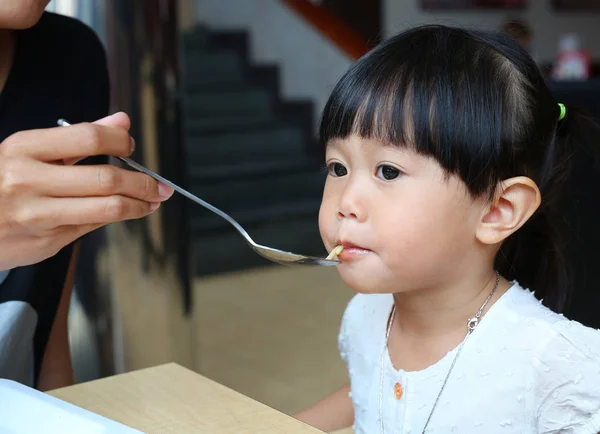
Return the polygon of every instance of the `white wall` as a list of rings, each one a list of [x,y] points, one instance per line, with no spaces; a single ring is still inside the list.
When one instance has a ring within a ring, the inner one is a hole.
[[[497,29],[507,17],[521,17],[528,21],[534,30],[536,58],[544,62],[553,61],[560,34],[575,32],[582,38],[582,45],[592,53],[595,59],[600,57],[600,14],[584,13],[565,13],[559,14],[550,8],[550,0],[530,0],[527,8],[522,11],[499,11],[467,12],[463,11],[449,12],[427,12],[421,9],[419,0],[384,0],[383,28],[385,36],[391,36],[408,27],[420,24],[433,23],[466,26],[473,26],[478,28]]]
[[[311,99],[315,104],[317,120],[335,84],[352,63],[352,60],[330,43],[315,29],[277,0],[195,0],[195,11],[196,21],[218,30],[229,29],[245,29],[249,31],[251,60],[257,63],[276,63],[280,68],[282,96],[291,99]]]

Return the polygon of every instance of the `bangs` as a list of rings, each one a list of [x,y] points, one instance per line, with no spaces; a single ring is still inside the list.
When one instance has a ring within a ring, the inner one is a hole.
[[[320,129],[320,142],[324,149],[332,139],[344,139],[352,135],[381,141],[385,144],[412,149],[418,153],[435,159],[447,173],[460,175],[468,184],[473,194],[483,193],[502,174],[498,171],[503,143],[519,141],[513,132],[518,128],[506,128],[517,114],[507,110],[509,100],[515,97],[514,92],[499,79],[501,71],[510,68],[506,60],[480,42],[473,33],[456,29],[449,31],[430,27],[409,31],[387,41],[354,64],[336,86],[323,112]]]

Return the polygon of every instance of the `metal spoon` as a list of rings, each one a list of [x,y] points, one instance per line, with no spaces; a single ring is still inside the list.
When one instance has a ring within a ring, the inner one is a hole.
[[[135,169],[150,176],[156,180],[165,184],[184,196],[218,215],[230,223],[245,239],[252,249],[262,256],[269,260],[280,264],[289,265],[309,265],[330,266],[339,265],[339,261],[316,257],[301,255],[261,245],[256,243],[239,223],[227,214],[210,204],[148,169],[134,161],[128,158],[120,157],[115,157]],[[71,126],[66,120],[61,119],[56,122],[60,126]]]

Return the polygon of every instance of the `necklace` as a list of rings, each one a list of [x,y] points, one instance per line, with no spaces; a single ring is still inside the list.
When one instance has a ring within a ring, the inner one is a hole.
[[[457,351],[439,392],[435,400],[431,411],[428,417],[422,432],[424,434],[428,426],[440,398],[457,360],[467,339],[475,329],[479,323],[481,317],[486,306],[498,288],[500,276],[496,270],[496,279],[492,290],[474,317],[467,321],[467,331],[465,336],[459,345]],[[390,318],[386,331],[384,346],[381,358],[380,369],[380,385],[379,408],[379,414],[381,434],[384,434],[383,407],[383,378],[384,380],[383,369],[384,357],[388,348],[388,341],[395,315],[396,309],[394,304],[391,311]]]

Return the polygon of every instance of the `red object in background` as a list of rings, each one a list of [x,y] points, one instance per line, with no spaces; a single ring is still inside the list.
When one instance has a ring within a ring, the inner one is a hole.
[[[553,71],[553,78],[556,80],[586,80],[590,78],[592,66],[592,62],[590,54],[584,50],[574,50],[558,54],[556,65]]]
[[[552,75],[555,80],[587,80],[591,74],[592,63],[590,54],[582,46],[579,36],[576,34],[564,34],[559,41],[559,49],[557,55],[557,60],[554,65]]]
[[[357,60],[369,51],[372,47],[369,41],[361,36],[343,20],[333,13],[324,7],[313,3],[307,0],[283,0],[283,3],[293,10],[311,24],[350,57]]]

